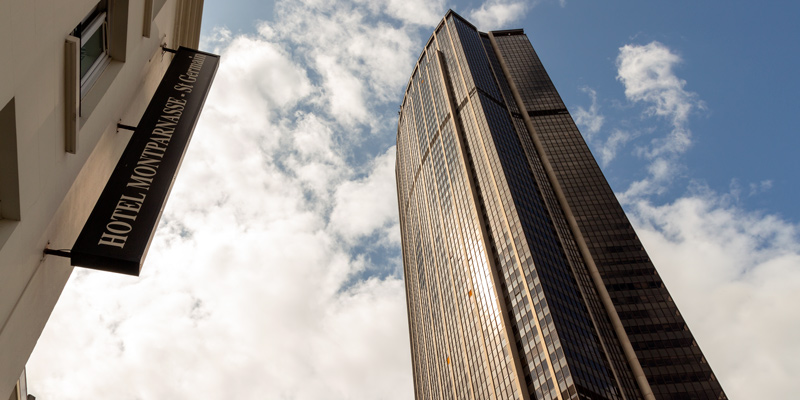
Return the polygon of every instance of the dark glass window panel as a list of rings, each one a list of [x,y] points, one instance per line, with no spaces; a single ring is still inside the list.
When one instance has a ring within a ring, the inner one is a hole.
[[[80,54],[80,75],[82,79],[94,64],[102,61],[101,58],[105,56],[105,29],[101,27],[94,32],[85,42],[81,47]]]

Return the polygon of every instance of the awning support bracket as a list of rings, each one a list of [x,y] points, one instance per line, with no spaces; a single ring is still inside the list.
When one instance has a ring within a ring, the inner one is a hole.
[[[137,127],[132,126],[123,124],[122,123],[118,123],[117,126],[117,132],[121,129],[132,131],[135,131]]]
[[[62,257],[70,258],[71,254],[69,250],[59,250],[47,248],[44,249],[44,254],[48,255],[52,255]]]

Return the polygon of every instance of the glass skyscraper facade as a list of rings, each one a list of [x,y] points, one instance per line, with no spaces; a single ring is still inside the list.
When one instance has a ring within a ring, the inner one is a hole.
[[[418,399],[726,399],[725,395],[522,29],[484,33],[450,10],[427,43],[409,81],[398,122],[396,171],[415,392]]]

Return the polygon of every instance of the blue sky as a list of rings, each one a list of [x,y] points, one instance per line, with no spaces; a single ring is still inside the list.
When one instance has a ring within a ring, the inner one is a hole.
[[[223,55],[221,66],[139,279],[86,270],[74,271],[28,365],[30,391],[39,398],[161,399],[166,398],[406,399],[413,397],[394,181],[394,148],[397,108],[419,52],[446,9],[452,8],[484,30],[524,28],[586,139],[730,398],[792,398],[794,377],[800,375],[800,346],[795,337],[800,328],[800,212],[795,208],[798,135],[791,121],[799,107],[797,4],[728,2],[605,2],[500,0],[453,2],[417,0],[206,1],[200,48]]]

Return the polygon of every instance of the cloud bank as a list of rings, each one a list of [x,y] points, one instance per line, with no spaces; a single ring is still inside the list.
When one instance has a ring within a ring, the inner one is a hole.
[[[77,399],[88,398],[139,399],[192,398],[291,399],[408,398],[413,394],[403,281],[398,272],[400,254],[394,174],[394,105],[421,46],[420,26],[441,13],[440,5],[425,3],[426,12],[410,13],[406,4],[387,0],[385,9],[366,2],[346,1],[335,3],[306,1],[277,3],[276,22],[262,23],[255,35],[234,35],[223,27],[203,39],[203,47],[221,54],[221,66],[139,279],[86,270],[74,271],[29,363],[30,390],[40,398]]]
[[[675,52],[656,40],[646,45],[626,45],[620,48],[616,62],[618,70],[617,78],[623,85],[626,98],[631,102],[646,105],[645,115],[666,119],[671,123],[671,131],[665,136],[655,138],[648,144],[637,149],[638,153],[649,161],[648,177],[633,183],[622,196],[623,201],[628,198],[655,193],[661,193],[680,169],[678,157],[686,152],[692,143],[691,132],[687,126],[689,117],[692,111],[705,108],[703,102],[697,99],[697,94],[684,90],[686,82],[675,75],[674,67],[683,61]]]
[[[467,19],[473,23],[480,30],[484,31],[506,29],[508,25],[521,19],[532,6],[530,2],[522,1],[494,0],[490,0],[483,3],[480,7],[469,12]]]
[[[795,333],[800,329],[800,290],[800,226],[785,221],[777,216],[744,210],[728,203],[726,196],[702,189],[667,204],[657,205],[642,199],[633,204],[629,213],[638,233],[709,362],[730,398],[791,398],[795,390],[792,377],[800,375],[800,363],[796,356],[800,349]]]
[[[680,182],[675,179],[679,174],[691,176],[680,157],[692,147],[690,116],[706,108],[699,95],[685,89],[687,82],[677,76],[674,68],[683,61],[675,51],[656,41],[645,45],[629,44],[621,47],[616,60],[617,76],[629,104],[641,107],[641,113],[628,120],[610,122],[602,113],[597,92],[584,87],[592,102],[588,108],[578,107],[574,116],[603,166],[609,165],[620,151],[632,151],[645,168],[645,177],[631,183],[623,193],[617,193],[638,233],[728,395],[732,398],[791,398],[791,377],[800,374],[800,363],[794,355],[800,354],[800,348],[792,333],[800,327],[800,313],[795,305],[800,301],[800,226],[779,216],[741,208],[739,199],[743,192],[750,196],[761,195],[773,186],[770,180],[742,185],[733,177],[728,193],[718,193],[691,178],[682,196],[666,200],[660,195]]]

